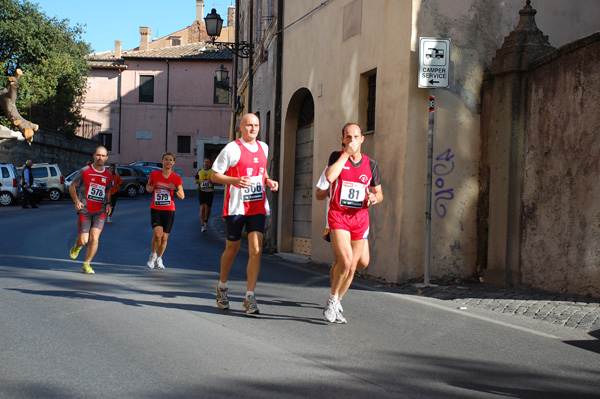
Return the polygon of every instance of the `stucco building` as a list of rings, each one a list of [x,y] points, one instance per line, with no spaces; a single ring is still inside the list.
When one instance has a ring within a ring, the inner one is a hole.
[[[280,179],[280,191],[271,201],[276,204],[271,227],[271,243],[278,251],[298,253],[325,264],[332,261],[331,246],[321,238],[325,221],[325,203],[315,201],[312,188],[326,164],[330,152],[339,148],[342,125],[353,120],[363,126],[366,138],[362,151],[379,162],[385,201],[372,209],[369,242],[372,255],[368,273],[393,282],[422,279],[424,275],[428,144],[430,90],[417,88],[419,37],[452,38],[449,89],[435,89],[435,129],[433,141],[433,171],[430,273],[435,278],[467,278],[479,274],[485,266],[478,263],[478,216],[481,107],[481,90],[485,72],[490,70],[496,52],[519,21],[519,10],[531,2],[525,0],[491,1],[463,0],[459,1],[311,0],[251,0],[238,3],[240,18],[236,40],[253,43],[254,55],[250,60],[236,60],[235,76],[244,110],[260,113],[263,139],[271,145],[270,175]],[[553,47],[558,47],[597,31],[600,11],[593,0],[565,4],[561,0],[531,1],[537,11],[536,22]]]
[[[197,15],[193,24],[182,30],[150,42],[151,30],[145,27],[140,27],[140,47],[126,51],[121,49],[120,41],[116,39],[114,51],[94,54],[90,57],[90,71],[88,79],[88,89],[82,111],[83,117],[101,123],[101,141],[108,147],[112,163],[128,163],[144,160],[159,160],[162,153],[169,151],[177,155],[176,169],[184,178],[184,187],[193,187],[193,177],[204,157],[214,158],[229,139],[231,94],[228,87],[216,81],[214,72],[222,65],[231,68],[232,54],[204,42],[209,39],[205,32],[203,0],[197,0]],[[229,32],[233,31],[233,8],[229,8],[230,25],[223,31],[219,40],[230,41]]]

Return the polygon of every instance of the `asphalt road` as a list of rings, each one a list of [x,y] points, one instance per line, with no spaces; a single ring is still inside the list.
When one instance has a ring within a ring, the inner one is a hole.
[[[402,293],[376,282],[358,281],[343,301],[348,325],[328,324],[322,320],[321,309],[328,294],[328,268],[308,263],[299,258],[265,254],[256,294],[261,312],[260,316],[247,316],[240,310],[245,288],[246,251],[243,245],[230,278],[231,311],[222,311],[216,308],[214,290],[218,277],[220,255],[224,247],[224,227],[219,214],[223,196],[217,197],[208,233],[200,233],[197,198],[191,194],[177,205],[176,219],[164,259],[166,270],[148,270],[145,265],[150,249],[149,196],[118,200],[113,224],[105,226],[93,265],[96,275],[81,274],[83,251],[75,262],[67,256],[76,236],[76,215],[71,201],[43,202],[39,209],[25,210],[19,206],[0,209],[0,398],[443,398],[600,398],[600,354],[577,343],[593,338],[583,333],[485,312],[458,310],[452,303]]]

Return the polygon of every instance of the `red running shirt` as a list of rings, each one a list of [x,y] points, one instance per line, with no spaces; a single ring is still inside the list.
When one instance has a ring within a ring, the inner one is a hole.
[[[168,178],[163,177],[162,170],[155,170],[150,175],[149,180],[153,182],[152,202],[151,203],[150,208],[160,210],[166,210],[175,211],[175,204],[173,199],[174,191],[170,189],[170,182],[177,187],[183,184],[180,176],[172,172],[171,173]]]
[[[88,213],[105,212],[106,194],[112,186],[112,175],[106,167],[100,172],[96,171],[93,166],[89,166],[80,170],[80,171],[73,181],[77,184],[78,199],[83,203],[84,207],[79,213]]]
[[[243,188],[228,184],[224,206],[223,216],[267,214],[266,198],[264,190],[265,172],[267,164],[267,157],[261,145],[257,143],[258,149],[255,153],[251,151],[239,140],[234,141],[239,145],[241,152],[241,156],[236,166],[229,168],[225,174],[232,177],[248,176],[251,180],[251,187]]]
[[[372,174],[369,157],[363,154],[359,166],[354,166],[348,158],[339,176],[332,184],[332,194],[330,197],[330,210],[345,211],[357,211],[368,208],[367,198],[367,192],[372,180]]]

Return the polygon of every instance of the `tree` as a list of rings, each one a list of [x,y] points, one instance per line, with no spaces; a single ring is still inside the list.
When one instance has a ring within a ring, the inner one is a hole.
[[[29,118],[42,127],[47,126],[61,131],[74,133],[81,119],[80,111],[86,87],[86,79],[89,69],[86,58],[90,51],[90,46],[80,38],[84,28],[78,24],[74,27],[69,27],[69,19],[60,20],[48,17],[37,5],[25,0],[0,0],[0,64],[2,68],[2,75],[0,79],[0,87],[6,86],[9,76],[15,76],[19,68],[24,72],[19,81],[19,88],[16,106],[19,112],[24,115],[29,114]],[[32,118],[30,111],[32,106],[38,109],[50,109],[52,114],[61,116],[54,123],[45,115],[37,114]],[[8,126],[8,119],[2,118],[0,123]]]

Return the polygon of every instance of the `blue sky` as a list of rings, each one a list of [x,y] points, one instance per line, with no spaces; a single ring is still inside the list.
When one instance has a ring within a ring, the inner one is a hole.
[[[188,26],[194,22],[196,15],[196,0],[190,0],[74,0],[30,0],[30,2],[39,4],[39,8],[49,17],[55,17],[60,20],[69,19],[71,27],[77,24],[86,25],[84,29],[83,40],[91,44],[92,50],[96,52],[113,50],[116,38],[122,40],[124,50],[128,50],[139,46],[140,41],[139,26],[147,26],[152,28],[152,38],[165,36]],[[215,7],[226,25],[227,7],[236,5],[234,0],[204,0],[204,16],[209,13]]]

